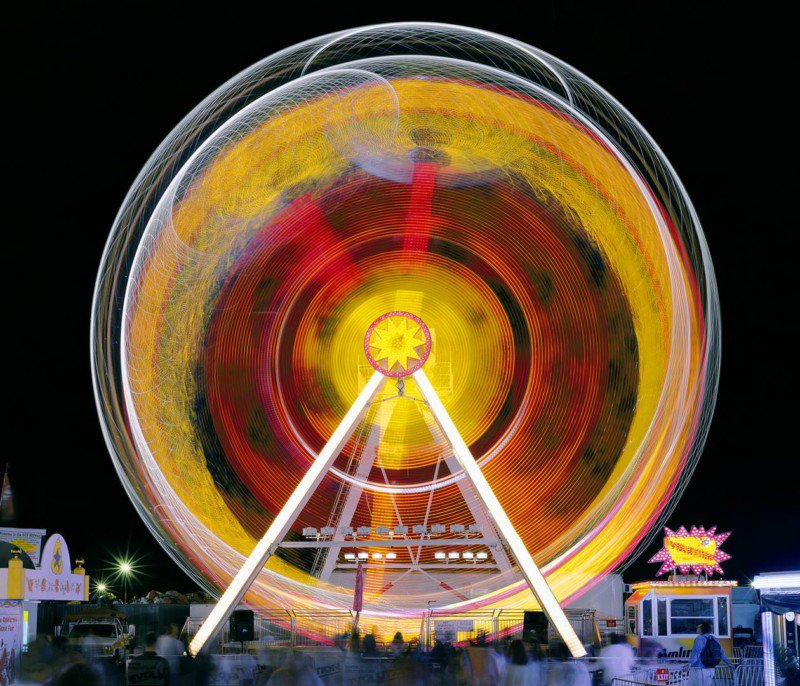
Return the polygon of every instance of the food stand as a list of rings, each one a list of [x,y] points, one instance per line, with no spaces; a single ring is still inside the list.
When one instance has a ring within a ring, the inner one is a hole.
[[[6,567],[0,567],[0,683],[13,684],[18,667],[19,657],[31,634],[35,635],[38,601],[45,600],[78,601],[89,600],[89,579],[82,566],[83,560],[76,560],[76,569],[71,569],[71,562],[66,542],[60,534],[53,534],[44,545],[38,567],[26,567],[22,558],[27,556],[18,548],[14,549]]]
[[[650,581],[631,585],[634,592],[625,602],[625,629],[628,640],[637,650],[639,656],[652,657],[685,658],[690,655],[693,642],[697,635],[697,625],[703,621],[710,622],[713,632],[728,655],[732,654],[731,611],[731,592],[737,581],[679,580],[672,581]]]
[[[708,622],[726,653],[732,655],[732,589],[737,586],[737,581],[711,580],[706,577],[716,572],[722,573],[719,563],[731,557],[719,548],[731,533],[716,534],[716,528],[693,527],[689,530],[681,527],[676,531],[665,528],[664,547],[649,561],[662,563],[657,575],[673,572],[669,581],[645,581],[631,585],[632,594],[625,602],[625,635],[641,657],[686,658],[690,655],[699,622]]]

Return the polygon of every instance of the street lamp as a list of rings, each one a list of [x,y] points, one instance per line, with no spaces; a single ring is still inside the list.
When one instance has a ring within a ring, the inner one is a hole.
[[[123,584],[123,602],[127,605],[127,596],[129,583],[132,577],[135,577],[136,566],[133,560],[122,558],[115,561],[115,567],[116,577],[121,579]]]

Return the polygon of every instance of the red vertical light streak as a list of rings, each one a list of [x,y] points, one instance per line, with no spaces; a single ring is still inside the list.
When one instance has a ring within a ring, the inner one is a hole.
[[[411,254],[407,257],[412,260],[418,253],[423,253],[427,251],[432,221],[431,212],[432,198],[435,185],[437,165],[432,163],[417,163],[414,168],[409,208],[404,227],[403,251]]]

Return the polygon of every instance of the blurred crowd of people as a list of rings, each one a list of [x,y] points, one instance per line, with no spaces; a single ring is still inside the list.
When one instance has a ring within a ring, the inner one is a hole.
[[[634,660],[632,648],[619,637],[614,637],[592,664],[595,673],[590,672],[587,661],[572,659],[565,645],[558,643],[549,645],[549,655],[545,656],[538,641],[524,642],[518,639],[500,643],[490,643],[482,637],[466,646],[437,641],[430,652],[422,650],[416,641],[406,642],[399,631],[390,643],[380,645],[374,634],[339,636],[336,653],[266,648],[259,654],[189,657],[177,626],[172,625],[159,636],[152,632],[145,634],[141,651],[120,660],[101,652],[90,639],[77,646],[62,637],[41,636],[31,643],[22,660],[22,668],[15,683],[55,686],[169,686],[222,684],[248,686],[335,686],[352,683],[381,683],[414,686],[592,686],[596,684],[610,684],[615,676],[630,673]]]
[[[595,684],[611,684],[614,677],[630,673],[634,663],[634,652],[621,636],[613,636],[593,662],[591,673],[586,660],[574,660],[563,643],[552,643],[546,657],[538,640],[527,642],[517,639],[501,643],[491,643],[481,638],[464,647],[436,641],[430,652],[425,652],[414,641],[406,643],[399,631],[390,643],[380,648],[374,635],[368,634],[363,638],[342,636],[339,645],[343,655],[341,667],[341,683],[371,683],[368,678],[377,677],[375,682],[407,686],[591,686]],[[258,686],[281,686],[288,683],[312,686],[340,682],[320,679],[309,654],[286,654],[282,665],[273,668],[268,666],[261,672]]]
[[[122,657],[105,652],[102,645],[89,635],[78,644],[72,643],[64,636],[41,635],[29,644],[27,652],[22,655],[21,668],[14,684],[21,686],[32,685],[57,686],[123,686],[129,683],[141,686],[174,686],[182,684],[204,686],[209,683],[214,667],[209,658],[194,660],[186,655],[186,647],[179,637],[179,631],[177,625],[170,625],[161,636],[152,631],[145,635],[141,652]]]

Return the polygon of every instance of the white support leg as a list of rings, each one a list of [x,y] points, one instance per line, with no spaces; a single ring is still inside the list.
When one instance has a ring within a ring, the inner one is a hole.
[[[294,521],[326,474],[371,402],[388,378],[376,371],[373,375],[285,504],[232,581],[188,647],[190,654],[197,655],[228,619],[285,536]]]
[[[421,368],[413,374],[415,382],[452,447],[459,464],[473,484],[499,534],[508,546],[534,595],[550,621],[556,629],[574,657],[582,657],[586,655],[586,651],[527,548],[513,526],[472,455],[468,447],[453,423],[432,385]]]

